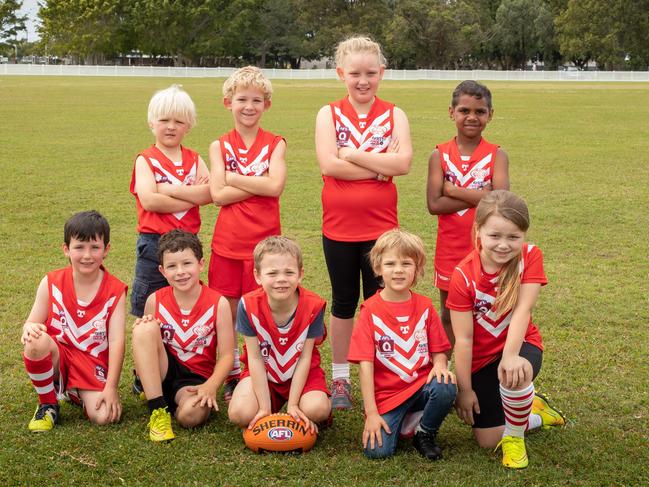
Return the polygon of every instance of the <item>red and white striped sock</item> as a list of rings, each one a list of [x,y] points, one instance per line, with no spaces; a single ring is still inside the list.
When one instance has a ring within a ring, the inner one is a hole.
[[[38,395],[40,404],[57,404],[57,396],[54,384],[54,372],[51,352],[44,358],[37,360],[33,360],[23,355],[25,365],[27,372]]]
[[[515,391],[509,390],[500,385],[500,392],[505,418],[505,428],[503,436],[508,436],[523,437],[528,425],[528,420],[531,410],[534,397],[534,388],[532,383],[524,389]]]

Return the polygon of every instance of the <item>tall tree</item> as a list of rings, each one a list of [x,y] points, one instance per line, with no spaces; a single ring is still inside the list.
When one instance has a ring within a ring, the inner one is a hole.
[[[27,15],[19,15],[18,13],[22,6],[22,2],[17,0],[0,0],[0,43],[2,43],[12,39],[16,41],[18,33],[26,31],[25,23],[27,19]]]

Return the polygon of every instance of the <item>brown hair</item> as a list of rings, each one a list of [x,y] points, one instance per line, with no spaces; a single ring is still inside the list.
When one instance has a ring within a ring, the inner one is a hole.
[[[510,221],[524,233],[528,230],[530,223],[529,211],[523,199],[508,190],[494,190],[482,198],[476,209],[474,225],[474,239],[476,248],[480,251],[480,244],[478,240],[478,231],[486,222],[490,216],[495,215]],[[517,301],[520,288],[521,278],[520,271],[521,255],[519,254],[506,264],[502,269],[499,275],[497,296],[492,309],[500,316],[515,306]]]
[[[105,246],[109,244],[110,240],[110,227],[108,221],[101,214],[94,210],[80,212],[75,214],[66,221],[64,225],[64,243],[69,246],[72,238],[86,242],[97,239],[102,240]]]
[[[484,85],[476,81],[471,80],[467,80],[460,83],[454,90],[452,96],[451,105],[454,109],[458,105],[460,96],[465,95],[471,96],[477,99],[484,99],[489,109],[492,110],[492,96],[490,90]]]
[[[226,80],[223,85],[222,91],[225,98],[232,100],[238,88],[244,89],[251,88],[257,89],[262,92],[265,100],[270,100],[273,92],[272,84],[264,74],[260,68],[253,66],[247,66],[235,70]]]
[[[260,265],[265,254],[288,254],[292,256],[296,259],[298,266],[298,270],[303,269],[303,259],[301,250],[296,242],[284,236],[272,236],[266,238],[258,243],[255,247],[253,252],[254,266],[258,272],[261,270]]]
[[[426,258],[424,244],[420,237],[409,232],[399,229],[394,229],[384,233],[378,238],[369,255],[370,262],[375,275],[380,276],[380,270],[384,253],[389,250],[395,250],[399,255],[412,258],[415,264],[415,274],[412,286],[416,284],[419,277],[423,277],[425,268]]]
[[[158,244],[158,253],[157,253],[160,264],[164,266],[163,261],[164,253],[167,252],[173,253],[180,252],[188,248],[191,249],[197,260],[200,261],[203,257],[202,245],[198,237],[191,233],[181,229],[174,229],[162,235]]]

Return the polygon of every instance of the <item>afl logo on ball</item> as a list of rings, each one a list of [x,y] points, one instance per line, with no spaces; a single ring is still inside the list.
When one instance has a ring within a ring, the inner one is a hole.
[[[290,440],[293,436],[293,432],[290,428],[284,427],[274,427],[276,428],[271,428],[268,432],[269,439],[277,441],[286,441]]]

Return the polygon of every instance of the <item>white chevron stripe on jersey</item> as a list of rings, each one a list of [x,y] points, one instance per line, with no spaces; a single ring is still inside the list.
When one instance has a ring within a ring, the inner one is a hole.
[[[494,325],[499,319],[498,315],[490,308],[488,312],[479,317],[476,321],[487,331],[494,337],[498,337],[510,324],[512,315],[511,310],[508,314],[501,322],[494,326]],[[485,301],[493,305],[495,298],[488,294],[481,292],[475,287],[475,283],[473,283],[476,295],[476,301]]]
[[[371,146],[372,140],[371,136],[364,140],[364,141],[358,149],[363,151],[367,151],[370,146],[371,148],[370,152],[380,152],[387,148],[393,136],[389,135],[389,136],[383,138],[383,143],[378,146]],[[391,129],[391,125],[389,122],[385,127],[387,133]]]
[[[151,164],[155,167],[166,176],[170,183],[176,185],[181,185],[184,183],[174,175],[163,168],[159,161],[150,157]],[[180,211],[172,213],[177,220],[181,220],[185,216],[189,210]],[[185,177],[189,176],[193,176],[195,178],[197,170],[197,165],[193,164],[189,172]],[[156,182],[158,182],[158,178],[156,176]]]
[[[167,309],[160,302],[159,307],[159,312],[166,322],[174,327],[174,338],[179,337],[183,342],[187,343],[191,338],[195,337],[194,328],[196,326],[202,326],[207,322],[211,320],[214,314],[214,306],[210,306],[208,310],[199,318],[195,322],[194,324],[185,331],[182,328],[175,320]]]
[[[236,160],[238,159],[235,153],[234,149],[230,143],[226,141],[223,141],[224,149]]]
[[[415,338],[415,332],[421,330],[425,329],[426,321],[429,315],[429,311],[427,308],[422,314],[414,328],[410,337],[406,340],[390,329],[377,315],[373,314],[371,315],[373,324],[385,335],[390,336],[399,347],[407,352],[418,345],[417,341]]]
[[[357,130],[355,126],[348,117],[344,115],[339,107],[334,107],[334,112],[340,120],[340,122],[350,131],[350,136],[354,138],[356,142],[354,147],[358,147],[361,142],[364,136]]]
[[[412,376],[405,371],[399,367],[394,364],[389,358],[382,356],[377,350],[376,355],[377,359],[387,368],[394,373],[406,383],[410,383],[417,379],[418,375],[417,370],[413,371]]]
[[[460,186],[464,187],[467,182],[472,178],[471,173],[476,169],[481,169],[492,161],[492,154],[489,154],[472,166],[471,170],[465,174],[461,171],[452,163],[450,159],[449,154],[443,152],[443,157],[449,168],[458,180],[460,182]]]

